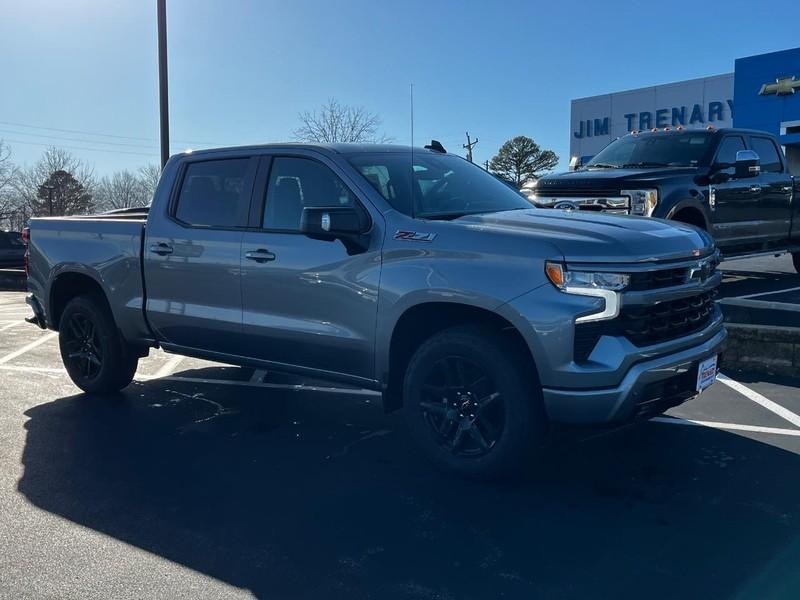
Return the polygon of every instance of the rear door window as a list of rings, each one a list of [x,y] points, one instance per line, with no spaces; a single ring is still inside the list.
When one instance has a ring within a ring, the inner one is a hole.
[[[777,148],[771,139],[762,137],[751,137],[751,148],[759,155],[762,172],[782,172],[782,165]]]
[[[176,206],[175,217],[182,222],[193,226],[227,228],[246,227],[252,190],[255,162],[248,158],[216,160],[190,163],[186,169]]]

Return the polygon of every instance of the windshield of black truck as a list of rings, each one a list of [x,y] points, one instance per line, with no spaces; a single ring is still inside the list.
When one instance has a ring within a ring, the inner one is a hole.
[[[407,215],[420,218],[449,219],[465,215],[528,208],[532,208],[531,204],[521,195],[483,169],[457,156],[451,155],[437,155],[430,152],[421,151],[413,154],[413,171],[410,152],[373,153],[356,154],[349,157],[349,161],[394,208]]]
[[[711,136],[705,132],[692,132],[681,134],[628,135],[613,142],[601,151],[586,164],[586,169],[599,168],[675,167],[695,167],[701,165],[710,148]]]

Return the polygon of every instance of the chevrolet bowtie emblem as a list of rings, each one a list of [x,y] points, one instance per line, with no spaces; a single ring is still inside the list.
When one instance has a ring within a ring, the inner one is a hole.
[[[779,95],[789,95],[794,94],[797,89],[800,88],[800,81],[794,76],[787,77],[776,79],[775,83],[763,84],[759,92],[759,95],[769,95],[774,94]]]

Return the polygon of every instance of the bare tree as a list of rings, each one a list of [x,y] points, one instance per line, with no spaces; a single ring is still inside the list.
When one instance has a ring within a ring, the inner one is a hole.
[[[81,200],[74,208],[67,197],[62,198],[56,206],[63,206],[64,210],[90,211],[95,207],[92,198],[96,185],[92,167],[65,150],[57,147],[49,147],[33,167],[20,170],[15,180],[15,187],[27,207],[33,215],[44,215],[49,214],[50,206],[50,199],[48,189],[41,187],[58,173],[66,173],[80,186],[81,192],[79,197],[84,198],[88,195],[88,201]],[[57,184],[63,184],[62,193],[76,188],[68,178],[61,176],[54,179]],[[77,214],[74,212],[66,212],[61,214]]]
[[[18,169],[11,160],[11,148],[2,140],[0,140],[0,228],[10,223],[11,218],[18,211],[19,195],[15,191],[13,185],[18,173]]]
[[[327,143],[347,142],[362,143],[382,143],[392,141],[384,134],[378,135],[378,131],[382,123],[381,118],[362,107],[344,106],[334,99],[330,99],[319,110],[302,112],[298,115],[301,125],[294,132],[295,139],[306,142]]]
[[[99,182],[96,189],[95,198],[97,206],[104,210],[111,210],[146,206],[150,199],[146,187],[138,175],[126,170],[114,172],[111,176],[104,176]]]
[[[138,169],[138,177],[140,185],[143,189],[143,193],[147,198],[147,204],[151,202],[156,190],[161,174],[161,170],[159,166],[151,163]]]

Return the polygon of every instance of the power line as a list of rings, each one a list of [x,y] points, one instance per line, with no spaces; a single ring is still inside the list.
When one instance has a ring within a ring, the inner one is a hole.
[[[96,148],[82,147],[67,145],[63,145],[59,144],[58,147],[67,149],[94,152],[134,155],[150,157],[157,157],[159,153],[144,153],[120,150],[107,149],[103,148]],[[9,139],[4,139],[5,142],[17,144],[24,144],[41,146],[48,147],[55,145],[52,143],[37,142]]]
[[[0,129],[0,133],[6,133],[25,136],[49,139],[57,141],[61,140],[94,144],[119,146],[136,148],[153,149],[158,149],[158,146],[137,144],[133,144],[121,142],[102,141],[98,140],[73,138],[74,137],[60,137],[53,135],[4,129]]]
[[[155,138],[139,137],[89,131],[39,126],[21,123],[0,121],[0,124],[9,126],[68,133],[123,139],[145,141],[154,142],[159,141]],[[226,144],[211,142],[207,142],[183,140],[174,140],[182,144],[190,144],[216,146],[225,146]]]

